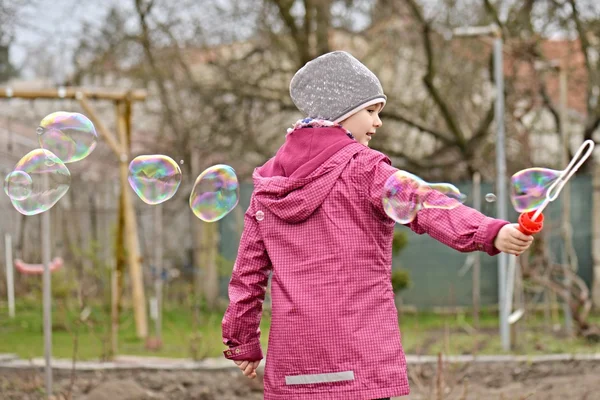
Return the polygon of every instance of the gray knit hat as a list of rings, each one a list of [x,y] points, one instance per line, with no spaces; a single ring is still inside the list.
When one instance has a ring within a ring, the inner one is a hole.
[[[387,98],[384,94],[380,81],[367,67],[349,53],[342,51],[334,51],[318,57],[307,63],[295,74],[290,83],[290,94],[295,106],[308,117],[329,120],[337,123],[342,121],[364,108],[381,102],[384,106]]]

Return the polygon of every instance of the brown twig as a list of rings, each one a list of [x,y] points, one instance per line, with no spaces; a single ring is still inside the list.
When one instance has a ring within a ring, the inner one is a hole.
[[[437,369],[436,380],[436,399],[439,400],[443,400],[444,396],[444,378],[443,363],[442,356],[441,352],[439,353],[438,354]]]

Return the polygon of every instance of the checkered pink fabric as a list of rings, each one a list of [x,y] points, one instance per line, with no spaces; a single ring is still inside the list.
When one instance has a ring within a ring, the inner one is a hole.
[[[385,156],[336,133],[322,136],[318,150],[306,143],[317,143],[312,136],[322,134],[324,128],[308,128],[289,136],[278,155],[254,173],[255,190],[245,217],[245,226],[229,287],[230,304],[223,319],[223,341],[229,347],[224,356],[236,360],[255,360],[263,358],[259,341],[259,323],[268,277],[272,272],[272,318],[264,382],[266,400],[363,400],[405,395],[409,393],[406,362],[401,343],[396,309],[390,280],[392,257],[391,247],[394,223],[383,211],[381,196],[384,182],[396,171]],[[499,229],[507,222],[491,219],[464,205],[452,210],[427,209],[420,212],[409,228],[420,234],[425,233],[459,251],[483,250],[491,254],[498,253],[492,243]],[[301,163],[286,176],[276,175],[281,169],[275,165],[288,157],[291,162],[307,152],[322,160],[312,170],[305,168],[312,160]],[[295,147],[296,139],[304,144]]]

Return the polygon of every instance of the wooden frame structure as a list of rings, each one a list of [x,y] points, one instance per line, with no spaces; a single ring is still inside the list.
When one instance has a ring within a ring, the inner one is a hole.
[[[121,197],[119,211],[119,228],[117,250],[117,275],[112,284],[111,316],[112,322],[111,347],[114,355],[117,350],[117,341],[119,309],[120,287],[123,260],[125,253],[131,280],[136,331],[138,338],[146,338],[148,334],[148,328],[139,239],[135,212],[131,196],[131,192],[128,188],[128,163],[130,158],[131,144],[131,122],[132,104],[136,101],[145,101],[147,94],[145,90],[123,90],[93,89],[81,87],[63,87],[27,90],[8,87],[0,87],[0,98],[17,98],[33,100],[40,99],[76,99],[79,103],[85,114],[93,123],[99,135],[104,139],[118,159],[119,163],[119,174],[121,189]],[[114,102],[116,117],[116,136],[108,129],[91,105],[89,100],[107,100]]]

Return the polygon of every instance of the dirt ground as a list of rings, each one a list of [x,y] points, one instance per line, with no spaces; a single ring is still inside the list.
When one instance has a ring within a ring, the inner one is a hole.
[[[440,379],[436,364],[409,365],[412,392],[410,396],[396,399],[464,400],[469,399],[538,399],[542,400],[563,399],[591,400],[600,398],[600,362],[581,361],[570,362],[445,364]],[[152,399],[203,400],[231,400],[235,399],[256,400],[262,399],[262,379],[249,380],[235,370],[207,371],[189,370],[170,371],[158,370],[77,371],[72,385],[71,371],[57,370],[54,374],[56,399],[111,400],[148,400]],[[25,400],[44,399],[43,388],[43,371],[36,369],[6,369],[0,369],[0,400]],[[438,387],[442,387],[443,395],[437,393]]]

